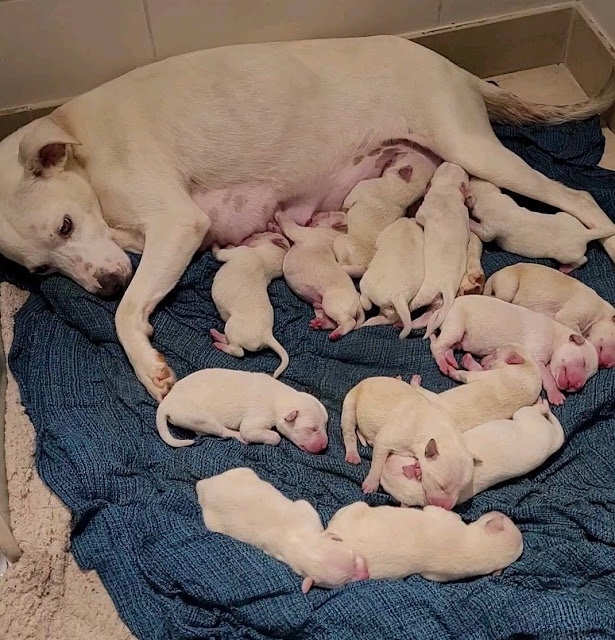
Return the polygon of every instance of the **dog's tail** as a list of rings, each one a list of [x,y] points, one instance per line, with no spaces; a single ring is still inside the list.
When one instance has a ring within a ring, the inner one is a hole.
[[[272,334],[267,343],[267,344],[280,358],[281,362],[277,369],[273,372],[273,378],[277,378],[285,371],[288,366],[289,362],[289,357],[287,351],[283,347]]]
[[[613,70],[606,84],[596,97],[570,105],[554,106],[529,102],[522,99],[514,94],[473,76],[474,84],[482,95],[491,121],[497,123],[517,125],[534,124],[555,125],[570,121],[583,120],[602,113],[615,103],[615,70]]]
[[[399,336],[400,340],[407,338],[412,328],[412,321],[408,303],[403,295],[397,295],[392,301],[393,306],[402,323],[403,328]]]
[[[441,325],[444,321],[454,303],[455,295],[448,292],[441,292],[438,297],[441,299],[441,305],[434,312],[430,318],[426,328],[424,339],[428,339]],[[437,299],[433,301],[436,303]]]
[[[184,447],[194,444],[194,440],[189,440],[177,439],[172,436],[169,430],[168,421],[169,415],[162,402],[159,406],[157,411],[156,420],[157,429],[160,436],[165,443],[173,447]]]

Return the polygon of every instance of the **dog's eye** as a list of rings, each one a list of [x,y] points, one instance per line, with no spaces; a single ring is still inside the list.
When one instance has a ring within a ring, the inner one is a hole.
[[[59,230],[59,235],[64,237],[68,237],[72,233],[73,229],[73,224],[72,220],[69,216],[65,216],[62,224]]]
[[[42,275],[46,274],[49,270],[50,269],[49,265],[41,265],[31,269],[31,272],[38,275]]]

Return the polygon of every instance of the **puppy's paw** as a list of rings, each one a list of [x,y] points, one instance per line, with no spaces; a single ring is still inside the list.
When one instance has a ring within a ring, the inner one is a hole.
[[[360,464],[361,460],[360,456],[359,456],[358,452],[354,451],[356,452],[350,452],[346,453],[345,460],[347,462],[355,465]]]
[[[371,480],[368,476],[362,484],[362,490],[364,494],[375,493],[378,489],[380,482]]]

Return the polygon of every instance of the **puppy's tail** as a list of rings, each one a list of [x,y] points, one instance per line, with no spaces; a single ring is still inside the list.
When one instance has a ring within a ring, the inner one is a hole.
[[[356,431],[357,427],[356,412],[356,400],[357,392],[355,387],[348,392],[345,397],[343,402],[341,418],[341,425],[343,441],[345,448],[347,462],[358,463],[359,459],[357,444],[357,436]]]
[[[441,300],[441,304],[439,308],[435,310],[433,314],[430,318],[426,328],[424,339],[428,339],[441,325],[444,321],[450,310],[454,302],[455,296],[445,292],[441,292],[439,296]]]
[[[531,124],[555,125],[570,121],[581,120],[603,113],[615,102],[615,70],[613,70],[606,84],[596,97],[572,105],[554,106],[528,102],[513,94],[471,75],[473,85],[479,90],[483,98],[491,121],[499,123],[516,125]]]
[[[168,423],[169,414],[165,408],[164,402],[159,405],[157,412],[156,419],[157,430],[160,436],[165,443],[173,447],[183,447],[193,445],[195,440],[187,440],[177,439],[172,436],[169,430]]]
[[[404,327],[399,335],[400,340],[407,338],[412,328],[412,322],[408,304],[404,296],[398,295],[391,301]]]
[[[280,358],[281,362],[277,369],[273,372],[273,378],[277,378],[285,371],[288,366],[289,362],[289,357],[287,351],[283,347],[272,334],[267,343],[267,344]]]

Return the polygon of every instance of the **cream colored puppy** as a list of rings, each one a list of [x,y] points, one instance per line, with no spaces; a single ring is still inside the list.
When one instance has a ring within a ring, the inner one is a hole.
[[[615,308],[592,289],[579,281],[556,270],[540,265],[523,263],[504,268],[491,276],[485,285],[485,295],[491,295],[507,302],[521,306],[546,315],[573,330],[578,331],[595,346],[599,358],[599,366],[606,368],[615,367]]]
[[[462,360],[462,364],[471,370],[450,370],[450,378],[465,384],[437,394],[420,387],[420,376],[413,376],[410,385],[448,413],[462,432],[493,420],[511,418],[516,411],[523,407],[533,405],[539,397],[542,387],[541,376],[537,365],[529,355],[518,347],[508,346],[496,349],[491,355],[484,357],[479,366],[468,353]]]
[[[469,176],[460,166],[445,162],[436,170],[425,198],[416,215],[417,222],[424,228],[425,264],[425,279],[410,307],[412,311],[429,304],[429,309],[419,318],[412,323],[413,328],[427,327],[424,338],[428,338],[443,322],[454,301],[467,268],[469,239],[469,219],[465,201]]]
[[[371,507],[362,502],[356,502],[338,511],[329,522],[327,532],[340,537],[367,561],[370,577],[374,579],[400,579],[417,573],[429,580],[443,582],[500,572],[520,557],[523,549],[522,533],[507,516],[498,512],[487,513],[473,523],[465,524],[459,515],[435,506],[427,506],[421,510],[387,506]]]
[[[541,465],[564,444],[564,434],[561,424],[549,410],[548,402],[540,400],[535,405],[519,409],[510,420],[494,420],[480,425],[464,433],[463,438],[468,449],[481,458],[482,464],[476,467],[471,481],[461,492],[457,503],[462,503],[484,490],[501,482],[527,474]],[[384,489],[404,506],[422,506],[427,504],[423,488],[414,476],[415,458],[391,454],[387,460],[381,482]]]
[[[255,472],[247,468],[236,468],[211,478],[198,481],[196,490],[206,526],[210,531],[223,534],[252,545],[287,565],[304,578],[301,586],[304,594],[314,585],[325,588],[336,588],[353,581],[367,579],[369,575],[365,560],[357,554],[337,535],[324,531],[319,515],[306,500],[291,501],[271,485],[259,478]]]
[[[598,370],[598,358],[595,348],[578,333],[543,315],[489,296],[468,295],[456,299],[436,339],[432,337],[431,350],[440,370],[447,376],[459,369],[452,350],[457,347],[474,354],[484,356],[493,353],[497,348],[508,345],[517,345],[533,358],[539,367],[544,388],[551,404],[561,404],[566,400],[560,390],[579,391]]]
[[[363,483],[363,491],[368,494],[377,490],[387,457],[391,453],[408,453],[417,459],[415,473],[422,483],[429,503],[451,509],[456,503],[460,491],[471,479],[475,460],[465,446],[460,433],[449,415],[401,380],[382,377],[374,377],[363,380],[351,390],[344,399],[341,420],[342,432],[346,453],[346,461],[357,465],[360,461],[357,446],[357,429],[362,436],[362,440],[373,447],[371,470]]]
[[[287,284],[300,297],[313,305],[316,317],[309,323],[313,329],[332,329],[329,339],[336,340],[362,325],[365,317],[358,293],[351,278],[338,263],[331,247],[334,241],[346,228],[346,215],[342,212],[320,212],[313,215],[306,227],[299,226],[288,216],[278,212],[275,218],[283,233],[294,243],[284,259],[283,271]]]
[[[381,177],[364,180],[358,183],[344,200],[344,207],[348,212],[348,235],[336,238],[333,248],[337,260],[352,277],[360,277],[365,273],[375,253],[377,236],[388,226],[405,215],[406,209],[425,194],[428,184],[441,160],[431,152],[416,145],[404,143],[396,147],[394,140],[391,145],[394,153],[391,166],[385,169]]]
[[[209,330],[216,348],[235,357],[243,357],[244,349],[253,352],[269,347],[280,357],[281,363],[272,376],[279,377],[288,366],[289,359],[286,351],[273,335],[274,311],[269,299],[267,288],[272,280],[282,276],[282,262],[291,244],[280,234],[266,232],[254,235],[244,241],[241,246],[222,249],[215,244],[211,251],[217,260],[225,263],[215,275],[212,286],[212,298],[225,325],[225,332],[221,333],[214,329]]]
[[[226,438],[233,437],[244,443],[261,443],[275,446],[279,444],[283,435],[304,451],[318,453],[328,446],[327,430],[328,415],[324,406],[314,397],[306,393],[300,392],[266,374],[222,369],[205,369],[191,374],[177,382],[158,407],[156,419],[159,435],[169,446],[182,447],[191,445],[195,441],[175,439],[169,432],[168,420],[175,426],[201,433]],[[275,427],[279,433],[271,431]]]
[[[485,282],[485,275],[481,264],[481,260],[483,248],[482,242],[476,234],[471,232],[468,247],[468,253],[466,271],[460,285],[458,296],[473,294],[482,294]]]
[[[366,321],[363,326],[369,326],[381,324],[392,324],[401,319],[403,326],[399,339],[406,338],[411,329],[411,321],[409,303],[418,291],[423,281],[424,274],[423,231],[416,221],[404,217],[392,223],[380,233],[376,242],[376,252],[359,284],[362,306],[367,311],[374,303],[380,308],[380,314]]]
[[[586,263],[587,259],[585,255],[588,242],[612,237],[614,233],[612,228],[589,229],[576,218],[569,214],[561,211],[553,215],[543,214],[531,211],[516,204],[512,198],[502,193],[500,189],[491,183],[473,177],[470,182],[470,195],[469,202],[474,220],[470,220],[470,229],[484,242],[495,241],[503,250],[530,258],[550,258],[556,260],[562,264],[561,270],[566,273]]]

